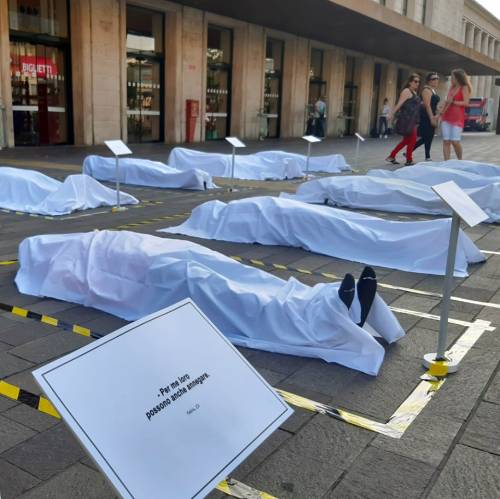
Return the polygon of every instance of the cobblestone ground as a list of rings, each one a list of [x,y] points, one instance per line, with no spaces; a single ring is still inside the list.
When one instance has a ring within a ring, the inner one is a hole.
[[[470,277],[455,280],[453,295],[466,301],[452,301],[449,339],[452,344],[467,330],[470,323],[479,319],[491,322],[492,330],[485,331],[461,362],[459,371],[448,379],[399,440],[316,413],[301,408],[232,474],[238,480],[280,498],[465,498],[500,498],[500,255],[500,231],[497,225],[481,225],[466,231],[481,249],[489,251],[487,263],[469,266]],[[422,356],[436,347],[440,301],[441,277],[376,268],[381,283],[393,286],[380,288],[382,296],[393,307],[408,336],[386,349],[386,360],[377,378],[321,361],[243,349],[243,353],[273,386],[385,423],[419,383],[424,370],[421,365]],[[110,498],[116,495],[62,422],[24,405],[0,396],[0,494],[2,498]],[[18,245],[25,237],[36,234],[73,232],[117,227],[174,214],[185,214],[208,199],[226,200],[295,190],[299,182],[237,182],[238,192],[228,193],[226,180],[216,180],[221,190],[197,192],[130,187],[123,189],[141,199],[162,202],[116,214],[105,210],[93,210],[90,216],[52,220],[0,212],[0,260],[16,259]],[[31,373],[34,368],[87,344],[91,340],[5,311],[0,314],[0,378],[31,392],[40,393]],[[126,322],[103,312],[64,302],[19,294],[13,282],[17,265],[0,265],[0,303],[18,306],[102,333],[111,332]],[[346,272],[358,275],[363,265],[311,253],[301,249],[197,240],[203,244],[222,253],[291,267],[342,275]],[[85,154],[105,152],[103,148],[62,147],[58,148],[1,150],[0,164],[35,168],[59,179],[79,170]],[[314,155],[340,151],[360,174],[368,169],[382,167],[394,140],[368,140],[362,144],[358,163],[354,159],[355,143],[352,139],[327,140],[313,148]],[[489,134],[467,135],[464,141],[465,158],[500,163],[500,138]],[[250,142],[248,151],[278,148],[302,153],[307,148],[301,140]],[[137,155],[165,161],[170,147],[158,144],[132,147]],[[284,278],[292,275],[309,284],[326,281],[325,277],[275,268],[269,271]],[[153,234],[159,228],[180,223],[183,217],[134,226],[135,231]],[[224,152],[230,149],[223,142],[200,145],[200,149]],[[394,219],[420,219],[424,218],[375,212],[379,216]],[[441,160],[440,143],[437,138],[433,153],[434,159]],[[224,497],[222,492],[212,492],[211,497]],[[415,159],[423,159],[420,150]]]

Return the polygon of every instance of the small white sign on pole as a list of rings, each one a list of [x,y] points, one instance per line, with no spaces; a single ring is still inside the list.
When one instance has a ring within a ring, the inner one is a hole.
[[[357,169],[359,165],[359,157],[360,143],[365,141],[365,138],[361,136],[357,131],[355,134],[355,136],[357,139],[356,143],[355,162],[354,161],[356,170]]]
[[[105,144],[111,151],[115,156],[121,156],[125,155],[132,154],[132,152],[124,142],[120,140],[106,140]]]
[[[38,369],[32,374],[70,428],[122,497],[128,498],[171,497],[204,497],[294,412],[190,300],[185,300],[126,326],[74,352]]]
[[[247,146],[240,140],[236,137],[225,137],[225,139],[228,143],[232,145],[232,153],[231,174],[231,178],[229,191],[234,191],[234,179],[235,159],[235,152],[236,148],[243,148]]]
[[[488,219],[488,215],[453,181],[449,181],[431,187],[434,192],[470,227],[472,227]]]
[[[302,139],[306,140],[308,143],[308,147],[306,161],[306,171],[305,173],[307,178],[309,171],[309,167],[311,151],[311,144],[314,143],[321,142],[321,139],[318,138],[312,135],[307,135],[302,137]]]
[[[443,375],[454,372],[458,369],[458,362],[453,359],[446,357],[447,335],[449,309],[458,240],[461,220],[463,220],[471,227],[488,219],[488,216],[453,180],[430,187],[453,211],[444,283],[441,304],[440,327],[439,331],[437,352],[424,355],[424,365],[433,373],[437,375]]]
[[[310,143],[314,143],[321,142],[321,139],[312,135],[307,135],[302,137],[302,139],[303,139]]]
[[[120,197],[119,158],[120,156],[132,154],[132,152],[123,141],[119,140],[106,140],[105,144],[115,156],[115,166],[116,186],[117,204],[114,210],[117,211],[122,211],[127,209],[120,206]]]

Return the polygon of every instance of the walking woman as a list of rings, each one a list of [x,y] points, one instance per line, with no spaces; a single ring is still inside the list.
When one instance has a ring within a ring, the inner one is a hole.
[[[462,160],[461,134],[464,126],[465,112],[465,107],[469,106],[469,101],[472,91],[472,86],[469,78],[463,69],[454,69],[451,74],[451,85],[442,114],[442,118],[441,129],[443,141],[443,154],[445,160],[449,160],[451,153],[451,146],[453,146],[457,159]]]
[[[420,83],[420,76],[413,72],[409,77],[404,88],[401,93],[397,104],[387,118],[390,123],[394,116],[398,116],[394,129],[397,133],[403,136],[403,138],[386,159],[386,161],[395,165],[400,163],[396,159],[397,153],[406,146],[406,166],[413,165],[413,151],[417,138],[416,130],[419,114],[419,109],[421,100],[418,95],[418,91]]]
[[[437,73],[429,73],[426,77],[426,84],[421,91],[422,104],[420,108],[420,121],[417,134],[420,138],[415,145],[414,150],[423,145],[425,149],[425,161],[431,161],[430,153],[431,147],[435,133],[435,128],[437,127],[439,116],[437,109],[440,99],[437,90],[439,83],[439,77]]]

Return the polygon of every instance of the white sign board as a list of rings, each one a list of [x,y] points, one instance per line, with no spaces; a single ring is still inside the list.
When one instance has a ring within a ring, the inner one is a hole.
[[[105,144],[111,151],[115,156],[120,156],[125,155],[132,154],[132,152],[123,141],[119,140],[106,140]]]
[[[241,148],[246,147],[246,145],[236,137],[225,137],[225,140],[230,143],[233,147],[237,148]]]
[[[205,496],[294,412],[190,300],[184,301],[126,326],[78,350],[34,371],[36,380],[74,433],[120,494],[126,498],[178,497],[196,498]]]
[[[363,142],[365,141],[365,137],[364,139],[360,134],[356,132],[355,135],[357,138]]]
[[[432,190],[463,220],[471,227],[472,227],[488,219],[488,215],[453,181],[449,181],[444,183],[432,186]]]
[[[316,137],[312,135],[306,135],[301,138],[311,143],[321,142],[321,139]]]

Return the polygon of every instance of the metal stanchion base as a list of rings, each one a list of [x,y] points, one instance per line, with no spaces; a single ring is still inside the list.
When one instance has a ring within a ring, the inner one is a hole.
[[[115,207],[117,206],[113,207],[111,211],[114,213],[116,212],[120,212],[128,210],[128,208],[126,207],[120,206],[122,207]]]
[[[436,360],[437,353],[429,353],[424,355],[423,364],[429,370],[431,374],[438,376],[446,376],[447,374],[457,372],[458,368],[458,362],[448,357],[444,360]]]

